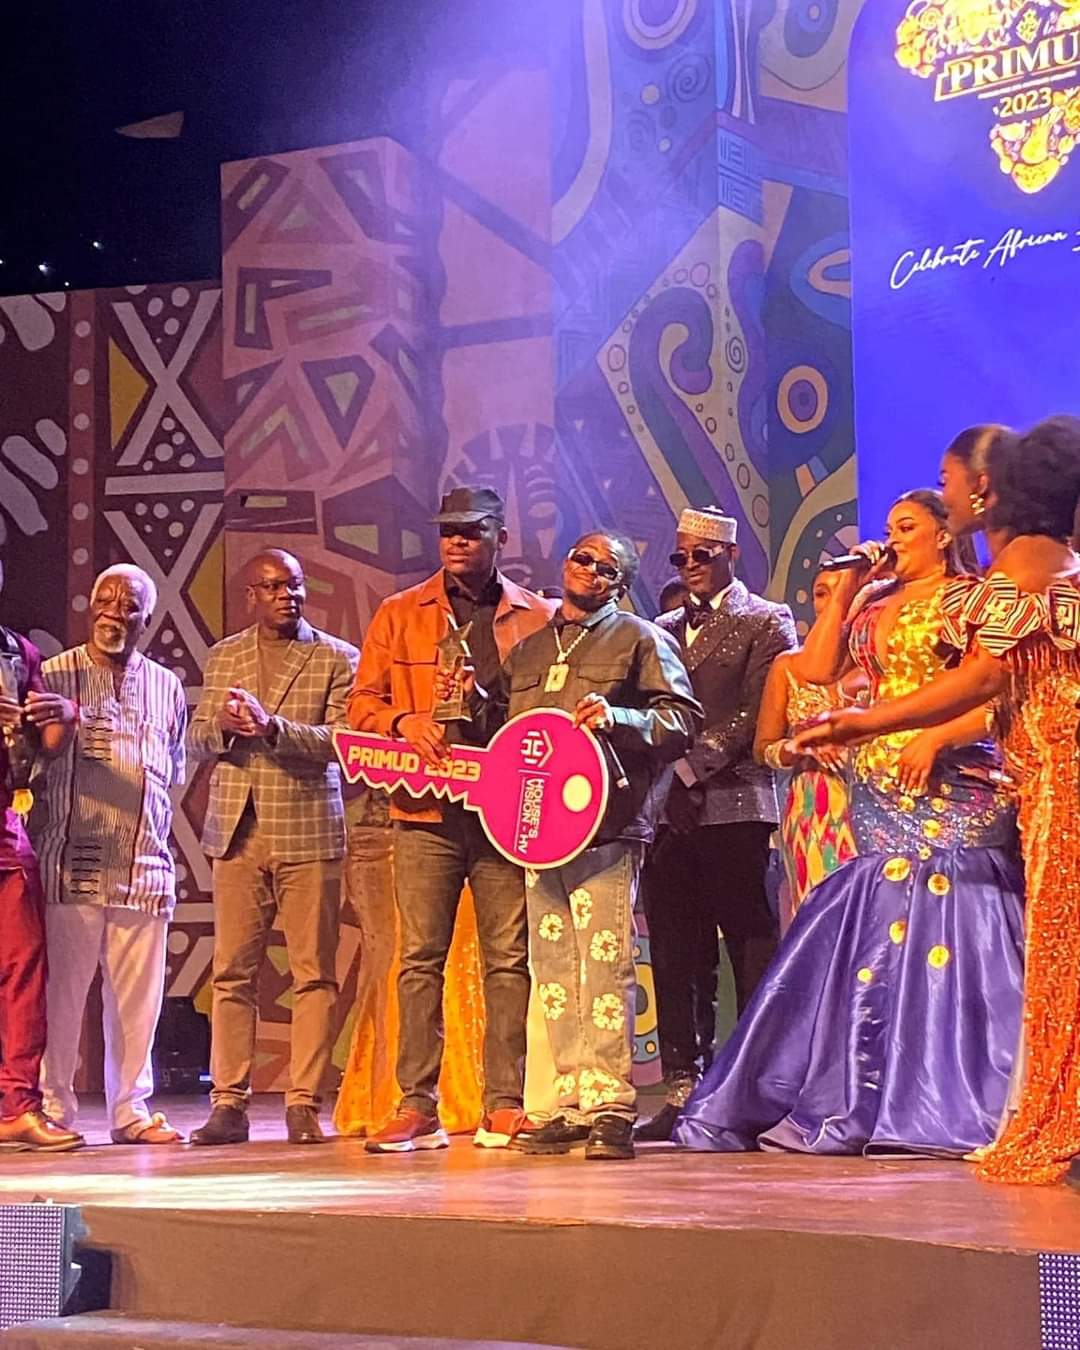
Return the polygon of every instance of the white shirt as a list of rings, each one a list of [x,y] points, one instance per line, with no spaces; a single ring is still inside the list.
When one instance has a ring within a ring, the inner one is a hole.
[[[710,599],[709,604],[713,612],[718,611],[724,599],[731,589],[732,583],[730,583]],[[701,631],[701,627],[691,627],[688,623],[685,632],[685,643],[687,647],[692,646]],[[691,603],[688,599],[687,604],[688,612]]]
[[[78,731],[65,751],[47,765],[44,789],[30,819],[47,901],[121,907],[167,916],[175,904],[175,863],[168,844],[173,814],[169,788],[184,781],[186,706],[183,688],[173,672],[136,652],[124,672],[118,693],[111,670],[92,661],[85,645],[61,653],[43,663],[42,672],[46,688],[76,702],[79,710]]]

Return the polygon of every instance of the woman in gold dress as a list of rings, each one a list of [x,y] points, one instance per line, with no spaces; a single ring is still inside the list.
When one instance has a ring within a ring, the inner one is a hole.
[[[996,697],[1009,770],[1018,787],[1027,897],[1024,1023],[1026,1059],[1017,1111],[1001,1136],[981,1157],[978,1174],[989,1180],[1035,1184],[1056,1180],[1080,1151],[1080,785],[1080,563],[1070,544],[1080,503],[1080,419],[1059,416],[1039,424],[1018,441],[1001,437],[988,454],[985,498],[975,500],[1004,542],[985,581],[954,599],[947,616],[952,639],[967,648],[967,659],[926,686],[891,703],[831,713],[825,722],[800,736],[800,746],[847,743],[907,728],[940,724]]]
[[[714,1151],[761,1149],[830,1154],[961,1156],[991,1141],[1004,1108],[1020,1019],[1023,939],[1022,878],[1015,850],[1015,811],[996,780],[996,759],[989,745],[968,745],[972,729],[961,725],[943,739],[911,732],[874,738],[855,752],[850,777],[850,818],[858,853],[807,896],[731,1037],[689,1100],[674,1130],[673,1140],[689,1148]],[[939,495],[914,491],[896,502],[887,518],[892,577],[873,592],[849,623],[854,576],[843,577],[806,644],[809,676],[836,679],[848,662],[864,673],[872,704],[921,688],[960,656],[943,637],[945,597],[978,585],[973,577],[957,577],[955,553]],[[978,717],[974,735],[985,734],[985,720]]]

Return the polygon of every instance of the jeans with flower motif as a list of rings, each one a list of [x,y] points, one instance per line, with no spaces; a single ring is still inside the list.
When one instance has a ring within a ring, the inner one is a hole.
[[[636,1093],[631,1081],[636,993],[633,957],[634,908],[643,852],[641,844],[618,841],[589,849],[564,867],[527,874],[526,891],[533,972],[554,1061],[560,1114],[583,1123],[603,1113],[635,1118]]]

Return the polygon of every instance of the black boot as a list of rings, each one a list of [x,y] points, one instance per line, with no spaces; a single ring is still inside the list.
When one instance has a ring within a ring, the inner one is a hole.
[[[192,1132],[190,1142],[195,1145],[225,1145],[247,1142],[249,1137],[249,1124],[246,1111],[242,1108],[230,1106],[214,1106],[206,1123],[199,1129]]]
[[[634,1139],[643,1142],[669,1142],[682,1108],[667,1101],[651,1119],[637,1126],[634,1131]]]
[[[585,1144],[591,1138],[591,1131],[588,1125],[573,1123],[559,1114],[538,1130],[517,1136],[514,1142],[519,1151],[528,1154],[542,1155],[547,1154],[562,1154]]]
[[[635,1155],[633,1139],[633,1121],[626,1117],[606,1114],[598,1116],[593,1124],[585,1151],[585,1158],[591,1160],[624,1160],[633,1159]]]

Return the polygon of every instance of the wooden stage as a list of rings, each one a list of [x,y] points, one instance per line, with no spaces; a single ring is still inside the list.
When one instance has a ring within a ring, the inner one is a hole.
[[[112,1256],[112,1307],[141,1318],[229,1323],[240,1326],[516,1341],[611,1350],[650,1344],[695,1347],[973,1347],[1014,1350],[1040,1344],[1037,1252],[1080,1252],[1080,1196],[1065,1187],[1017,1188],[980,1184],[964,1163],[687,1154],[664,1145],[645,1146],[634,1163],[586,1163],[580,1153],[547,1159],[476,1149],[466,1137],[444,1152],[392,1157],[367,1155],[359,1141],[341,1140],[317,1149],[287,1146],[280,1102],[265,1098],[256,1105],[252,1143],[223,1149],[120,1147],[109,1144],[99,1109],[83,1123],[94,1146],[68,1156],[0,1156],[0,1205],[44,1198],[81,1207],[89,1245]],[[174,1124],[186,1132],[204,1119],[206,1101],[189,1097],[164,1104]]]

